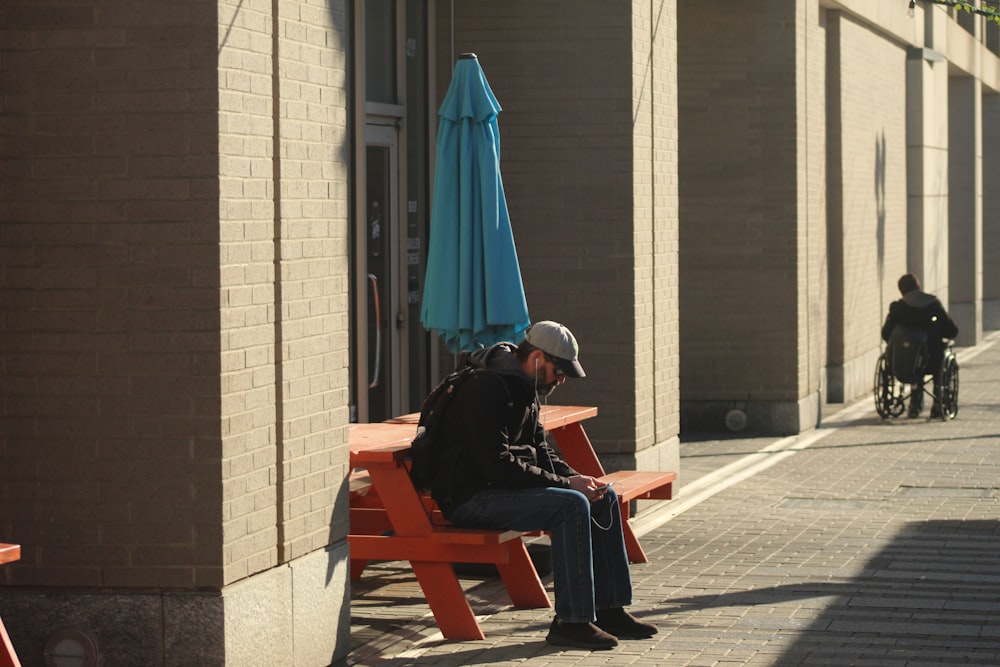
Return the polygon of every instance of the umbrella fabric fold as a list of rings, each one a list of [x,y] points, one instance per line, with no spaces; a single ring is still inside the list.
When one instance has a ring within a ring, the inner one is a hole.
[[[429,248],[420,319],[425,328],[436,330],[452,353],[480,348],[501,341],[520,342],[530,322],[500,171],[500,139],[497,116],[501,109],[475,56],[463,56],[456,65],[451,84],[440,108]]]

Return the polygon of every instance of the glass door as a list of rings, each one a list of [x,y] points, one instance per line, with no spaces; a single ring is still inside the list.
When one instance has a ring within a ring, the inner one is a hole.
[[[398,134],[394,126],[368,125],[365,132],[365,193],[364,208],[357,216],[355,234],[356,240],[355,302],[358,306],[355,323],[361,325],[356,337],[354,361],[357,370],[355,403],[352,417],[365,422],[383,421],[402,412],[400,370],[403,355],[399,343],[398,315],[400,306],[399,281],[400,272]]]

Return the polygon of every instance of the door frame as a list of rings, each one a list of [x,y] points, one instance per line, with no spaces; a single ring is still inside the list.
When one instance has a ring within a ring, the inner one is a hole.
[[[368,281],[364,263],[365,239],[356,232],[364,230],[367,213],[367,187],[366,168],[368,126],[393,126],[397,133],[395,206],[394,251],[399,253],[393,292],[395,297],[389,320],[397,371],[396,377],[385,380],[392,384],[391,409],[401,414],[409,411],[411,402],[423,397],[411,395],[423,386],[436,382],[441,356],[436,335],[426,331],[426,352],[412,351],[404,332],[415,329],[423,330],[419,318],[406,318],[407,272],[404,263],[408,261],[406,243],[409,199],[413,195],[408,191],[407,164],[414,156],[408,155],[407,109],[405,104],[387,104],[367,101],[365,67],[365,0],[352,0],[353,43],[352,74],[353,97],[350,118],[352,146],[351,220],[349,258],[350,275],[348,296],[352,303],[348,357],[350,381],[349,401],[351,421],[368,421],[369,411],[367,369],[368,348],[365,315],[367,290],[358,287]],[[426,76],[427,96],[425,102],[429,119],[437,119],[435,48],[436,3],[427,3],[424,9],[426,13]],[[406,38],[406,0],[394,0],[396,8],[396,84],[397,100],[406,100]],[[437,123],[428,121],[426,128],[416,128],[417,135],[423,130],[428,136],[427,165],[433,165]],[[431,376],[423,377],[419,387],[404,381],[408,372]],[[427,182],[431,192],[433,187],[433,167],[428,166]],[[419,251],[425,255],[428,237],[425,231]],[[421,204],[430,207],[429,199],[418,197]],[[411,364],[420,362],[421,369],[410,368]]]

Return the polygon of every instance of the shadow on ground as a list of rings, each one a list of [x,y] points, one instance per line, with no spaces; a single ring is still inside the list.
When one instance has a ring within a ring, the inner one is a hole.
[[[665,608],[692,611],[733,607],[774,606],[826,597],[824,609],[813,622],[787,629],[798,637],[775,665],[828,664],[868,664],[891,665],[935,663],[1000,664],[1000,521],[930,521],[909,523],[894,540],[867,563],[862,576],[846,581],[817,581],[720,594],[669,599]]]

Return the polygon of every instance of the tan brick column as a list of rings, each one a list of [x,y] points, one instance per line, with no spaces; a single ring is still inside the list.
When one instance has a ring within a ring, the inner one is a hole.
[[[994,92],[988,94],[984,91],[983,98],[983,246],[982,254],[983,262],[983,328],[987,331],[1000,329],[1000,188],[994,186],[1000,182],[1000,93]]]
[[[319,0],[187,0],[179,3],[12,1],[4,4],[2,154],[0,230],[5,251],[0,356],[4,390],[0,437],[0,536],[22,545],[22,560],[5,568],[0,610],[26,665],[39,662],[46,640],[60,627],[75,627],[95,637],[106,664],[325,665],[347,652],[345,449],[346,402],[346,72],[347,34],[344,3]]]
[[[728,5],[725,11],[705,3],[679,3],[680,131],[680,334],[682,415],[691,429],[723,429],[725,416],[733,409],[745,412],[752,430],[787,433],[797,432],[814,424],[818,400],[818,357],[810,352],[811,272],[818,270],[805,241],[819,230],[807,227],[811,206],[808,191],[816,161],[824,158],[805,150],[811,140],[804,130],[813,103],[805,85],[806,50],[815,36],[806,32],[819,22],[806,19],[804,3],[790,1]]]
[[[950,76],[948,88],[949,120],[948,205],[948,294],[945,304],[959,328],[958,345],[974,345],[981,340],[983,331],[982,312],[982,212],[982,98],[980,81],[970,76]]]

